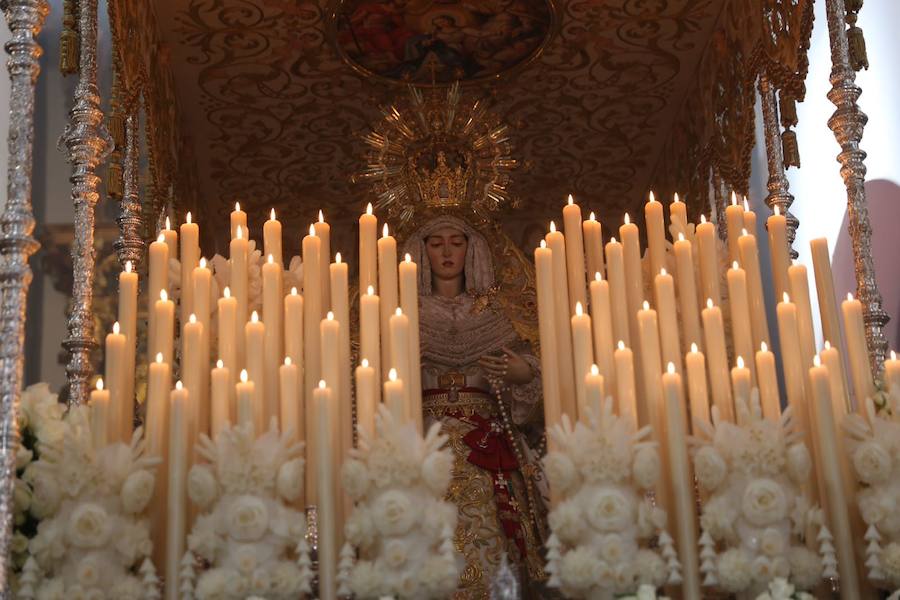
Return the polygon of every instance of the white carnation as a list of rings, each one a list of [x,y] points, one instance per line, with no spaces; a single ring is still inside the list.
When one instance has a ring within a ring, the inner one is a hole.
[[[401,539],[393,539],[387,541],[384,546],[381,556],[386,566],[394,570],[398,569],[404,565],[409,558],[409,549],[407,543]]]
[[[382,575],[374,566],[371,562],[365,561],[358,561],[352,570],[349,584],[354,595],[361,598],[377,596],[383,590],[384,584],[384,580]]]
[[[352,513],[345,523],[344,531],[346,539],[354,546],[360,549],[366,549],[373,543],[375,532],[374,524],[368,510],[359,505]]]
[[[571,499],[562,501],[551,511],[548,517],[549,524],[553,532],[559,537],[561,541],[567,544],[573,545],[577,544],[584,532],[583,521],[583,515],[580,509],[579,503]]]
[[[155,482],[154,476],[151,472],[143,470],[139,470],[130,474],[124,481],[121,491],[121,497],[123,508],[126,513],[135,514],[142,512],[146,507],[153,494]]]
[[[285,500],[289,502],[293,502],[300,498],[303,488],[304,462],[302,458],[294,458],[281,465],[278,472],[276,483],[276,488],[279,495]]]
[[[575,594],[583,595],[597,582],[597,575],[601,570],[601,561],[596,558],[590,549],[583,547],[579,547],[564,554],[560,560],[559,575],[564,588]]]
[[[634,562],[636,569],[636,575],[637,581],[643,584],[647,584],[657,587],[664,585],[668,579],[668,570],[664,561],[656,552],[648,549],[641,549],[636,554]]]
[[[153,546],[149,534],[149,529],[142,523],[130,523],[124,525],[117,530],[114,540],[116,549],[124,561],[126,565],[133,565],[141,559],[149,555],[152,551]]]
[[[54,513],[58,508],[61,497],[60,487],[45,463],[39,461],[28,466],[23,474],[22,478],[31,488],[32,494],[30,511],[38,519],[43,519]]]
[[[422,463],[421,472],[423,480],[432,493],[441,495],[445,494],[452,478],[453,457],[451,453],[446,451],[435,451],[426,456]]]
[[[97,586],[101,579],[105,574],[98,558],[96,555],[88,555],[79,562],[75,570],[75,578],[81,586],[88,588]]]
[[[717,572],[721,587],[728,592],[736,593],[744,590],[752,583],[753,577],[751,566],[752,557],[744,548],[731,548],[722,553],[718,558],[717,565]]]
[[[230,597],[228,588],[229,578],[225,570],[217,568],[213,568],[203,572],[197,582],[195,592],[198,600],[218,600]]]
[[[615,565],[623,561],[634,549],[632,544],[627,544],[619,534],[609,534],[604,536],[599,540],[600,556],[607,563],[611,565]]]
[[[591,525],[598,530],[604,532],[613,532],[620,531],[629,525],[632,520],[633,509],[632,504],[626,496],[619,490],[606,488],[589,495],[582,496],[583,504],[583,509]]]
[[[561,452],[548,452],[544,460],[544,467],[550,486],[561,494],[564,494],[572,488],[577,482],[578,476],[575,465],[569,456]]]
[[[889,453],[879,442],[872,440],[861,443],[853,453],[852,459],[854,468],[862,481],[871,485],[885,480],[891,474],[891,457]]]
[[[801,546],[794,546],[789,549],[788,554],[788,558],[790,565],[791,579],[798,588],[805,590],[810,589],[816,586],[820,583],[823,569],[821,559],[817,554],[806,548]]]
[[[236,498],[229,508],[226,519],[228,531],[233,538],[239,541],[256,541],[264,535],[268,527],[269,519],[268,509],[262,500],[253,496],[244,495]]]
[[[724,460],[714,447],[710,446],[703,446],[697,452],[694,457],[694,466],[695,474],[699,484],[704,490],[711,491],[715,490],[723,481],[727,471],[727,467]]]
[[[780,484],[771,479],[759,478],[749,482],[744,492],[741,503],[741,508],[744,516],[751,524],[760,527],[776,522],[787,517],[787,498]]]
[[[408,532],[419,517],[419,506],[412,503],[407,495],[400,491],[390,490],[381,494],[373,503],[373,517],[376,527],[382,535],[402,535]]]
[[[787,449],[787,472],[792,481],[798,485],[802,485],[807,484],[811,469],[811,458],[808,450],[805,444],[801,442],[793,444]]]
[[[85,503],[76,507],[67,522],[66,535],[71,544],[80,548],[99,548],[107,542],[111,529],[109,517],[102,506],[92,503]]]
[[[633,477],[638,486],[643,489],[651,489],[658,481],[661,469],[660,460],[658,453],[654,448],[645,446],[639,449],[635,454],[633,462]]]
[[[351,498],[356,501],[361,500],[368,491],[370,484],[369,472],[361,461],[354,459],[349,459],[344,462],[341,472],[342,485],[344,489]]]
[[[192,467],[188,475],[187,486],[188,496],[195,505],[202,510],[204,510],[211,506],[218,496],[218,486],[216,478],[211,468],[207,465],[197,464]]]
[[[784,534],[776,528],[768,528],[764,530],[759,538],[759,549],[761,553],[769,557],[773,557],[778,556],[784,553],[786,549],[787,541]]]
[[[293,598],[297,597],[301,594],[303,583],[299,569],[293,563],[286,561],[279,561],[270,571],[270,584],[271,592],[279,597],[288,598]]]

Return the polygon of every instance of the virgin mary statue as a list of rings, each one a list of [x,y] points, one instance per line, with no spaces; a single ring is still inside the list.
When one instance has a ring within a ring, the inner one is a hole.
[[[439,420],[455,457],[448,499],[457,505],[459,518],[454,540],[456,549],[466,560],[455,599],[488,599],[491,582],[505,554],[528,599],[534,597],[544,577],[540,552],[544,510],[536,474],[528,431],[541,431],[541,387],[539,362],[527,343],[520,338],[510,320],[492,298],[495,291],[493,257],[485,237],[473,226],[459,217],[444,215],[432,219],[407,239],[406,250],[420,266],[420,327],[424,426]]]

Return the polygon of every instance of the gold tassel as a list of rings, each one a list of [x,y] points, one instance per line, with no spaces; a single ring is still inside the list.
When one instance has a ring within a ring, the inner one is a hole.
[[[111,161],[108,165],[106,185],[107,195],[111,198],[118,200],[122,198],[124,191],[124,177],[123,168],[120,163]]]
[[[868,69],[869,65],[867,57],[866,45],[862,29],[852,25],[847,31],[849,55],[851,66],[856,72],[862,69]]]
[[[60,41],[60,70],[63,75],[70,75],[78,72],[79,64],[79,47],[80,43],[79,36],[76,26],[76,0],[65,0],[64,4],[63,25]]]
[[[796,102],[792,97],[781,94],[779,103],[781,123],[782,127],[789,128],[797,125],[798,121]]]
[[[792,167],[800,168],[800,161],[799,148],[796,133],[791,130],[787,130],[782,133],[782,138],[783,160],[785,169]]]
[[[108,118],[108,129],[116,148],[121,149],[125,147],[125,132],[124,117],[121,111],[114,106],[111,109],[111,113]]]
[[[863,0],[845,0],[845,8],[846,12],[851,13],[858,13],[862,8],[863,4]]]

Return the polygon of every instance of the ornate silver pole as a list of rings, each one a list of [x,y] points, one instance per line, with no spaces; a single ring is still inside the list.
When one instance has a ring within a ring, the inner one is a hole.
[[[61,139],[67,148],[69,162],[74,166],[71,178],[75,233],[72,248],[73,270],[77,275],[74,280],[71,308],[67,323],[68,335],[63,344],[70,356],[66,369],[68,381],[67,401],[70,406],[85,403],[88,397],[89,380],[92,373],[92,353],[96,347],[94,332],[92,287],[94,279],[94,233],[95,221],[94,208],[99,198],[97,168],[111,144],[102,123],[103,118],[97,82],[97,0],[79,0],[78,5],[78,27],[81,39],[79,50],[79,80],[75,90],[75,102],[70,114],[71,121]]]
[[[143,225],[142,210],[139,197],[138,168],[139,150],[138,143],[140,133],[136,102],[135,106],[129,107],[125,123],[124,189],[117,221],[121,234],[114,244],[120,264],[124,267],[126,261],[131,261],[133,268],[137,270],[144,255],[145,243],[142,235]]]
[[[872,231],[868,213],[865,186],[866,168],[864,162],[866,154],[859,146],[868,117],[860,110],[857,101],[862,91],[855,83],[855,72],[851,64],[845,21],[847,15],[844,0],[825,0],[833,66],[830,77],[832,88],[828,93],[828,98],[837,107],[828,124],[841,148],[838,158],[847,193],[848,215],[848,225],[854,257],[858,297],[863,305],[870,362],[873,374],[877,376],[882,370],[888,346],[884,331],[889,318],[882,305],[882,298],[877,285],[871,245]]]
[[[785,171],[784,158],[781,133],[779,124],[776,92],[767,76],[763,74],[759,77],[758,87],[761,99],[765,139],[767,163],[769,176],[767,186],[769,192],[766,198],[766,204],[774,211],[775,205],[786,218],[788,244],[791,257],[796,258],[799,254],[793,247],[799,220],[788,211],[794,200],[789,191],[789,184]]]
[[[4,0],[0,3],[11,32],[11,38],[5,46],[9,59],[7,63],[11,84],[9,107],[10,119],[8,137],[9,158],[6,205],[0,218],[0,319],[0,433],[0,597],[7,598],[11,595],[8,582],[10,544],[13,532],[13,523],[16,452],[19,442],[17,415],[22,381],[27,292],[33,275],[27,260],[39,247],[32,235],[35,224],[31,203],[32,180],[35,84],[39,71],[39,60],[43,49],[34,41],[49,11],[46,0]]]

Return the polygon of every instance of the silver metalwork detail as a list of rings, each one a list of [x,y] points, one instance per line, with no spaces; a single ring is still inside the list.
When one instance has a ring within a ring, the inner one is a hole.
[[[11,83],[9,108],[7,201],[0,218],[0,338],[0,598],[11,597],[8,578],[10,545],[13,533],[14,491],[16,476],[16,453],[19,443],[17,420],[24,362],[24,340],[27,295],[32,276],[28,261],[39,245],[32,236],[35,224],[31,202],[32,182],[35,85],[39,71],[39,59],[43,51],[35,40],[49,11],[47,0],[2,0],[1,4],[12,38],[4,45],[9,57],[7,64]]]
[[[74,237],[72,249],[73,271],[79,275],[74,280],[71,307],[67,323],[68,335],[62,346],[70,353],[67,368],[67,403],[71,406],[87,403],[89,380],[93,371],[91,359],[95,348],[92,286],[94,279],[94,238],[95,218],[94,209],[100,195],[97,190],[100,179],[95,171],[113,145],[104,126],[97,80],[97,0],[80,0],[78,4],[78,27],[80,35],[79,60],[79,80],[75,90],[75,101],[70,113],[70,123],[61,139],[67,150],[67,158],[73,166],[72,183],[72,201],[74,205]]]
[[[845,21],[846,9],[844,0],[826,0],[826,8],[832,63],[830,78],[832,89],[826,94],[837,109],[827,122],[842,150],[837,157],[847,192],[848,226],[854,255],[857,296],[863,306],[870,363],[873,375],[878,376],[882,370],[888,347],[884,331],[889,318],[882,304],[882,298],[877,285],[871,242],[872,229],[868,213],[865,186],[866,168],[864,162],[866,154],[859,146],[868,117],[860,110],[857,101],[862,92],[855,82],[855,72],[851,65]]]
[[[723,241],[727,241],[727,223],[725,218],[726,198],[726,193],[723,181],[717,169],[713,167],[712,175],[712,179],[715,207],[715,213],[718,237]]]
[[[133,267],[136,272],[143,258],[145,249],[145,242],[143,238],[143,217],[139,194],[138,170],[139,150],[139,139],[140,133],[137,102],[134,106],[130,107],[125,122],[124,185],[124,191],[120,204],[120,209],[117,221],[120,231],[120,236],[114,244],[120,264],[124,268],[126,261],[131,261]]]
[[[791,258],[798,258],[798,253],[793,247],[799,220],[789,210],[795,198],[789,193],[789,183],[785,171],[781,132],[779,124],[778,107],[776,92],[774,88],[766,75],[760,75],[758,86],[761,99],[767,163],[769,176],[767,182],[768,194],[765,200],[769,208],[773,210],[777,206],[781,214],[786,216],[787,239]]]

